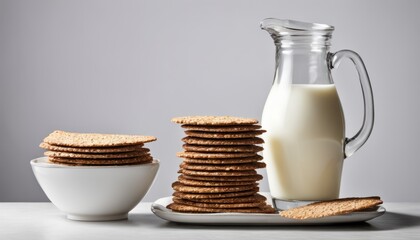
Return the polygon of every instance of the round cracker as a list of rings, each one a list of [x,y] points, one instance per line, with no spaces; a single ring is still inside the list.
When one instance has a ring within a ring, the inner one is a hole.
[[[182,174],[183,177],[187,179],[205,181],[221,181],[225,182],[236,181],[259,181],[263,179],[263,176],[259,174],[252,175],[246,176],[200,176],[184,174]]]
[[[211,153],[193,152],[185,151],[183,152],[178,152],[177,155],[178,157],[183,158],[191,158],[210,159],[218,159],[233,158],[250,157],[254,157],[258,154],[254,153]]]
[[[239,125],[219,126],[213,126],[207,125],[209,126],[191,125],[182,125],[181,127],[185,129],[194,131],[213,132],[246,132],[256,130],[261,128],[261,126],[259,125]]]
[[[223,165],[211,165],[205,164],[207,165],[201,164],[190,164],[184,162],[180,164],[180,168],[189,170],[206,171],[241,171],[254,170],[260,168],[265,168],[266,164],[262,162],[248,163],[243,164]]]
[[[249,118],[244,118],[229,116],[188,116],[186,117],[177,117],[172,119],[172,122],[179,123],[177,124],[199,125],[210,125],[214,126],[214,125],[218,126],[235,125],[247,125],[254,124],[258,123],[258,120]]]
[[[264,140],[258,137],[251,138],[235,139],[208,139],[193,137],[186,137],[182,138],[182,141],[188,144],[197,145],[245,145],[260,144],[264,143]]]
[[[205,208],[230,208],[228,209],[235,208],[245,208],[258,207],[262,207],[266,205],[266,203],[264,202],[256,202],[236,203],[204,203],[191,201],[175,197],[172,198],[173,202],[176,203],[185,205],[198,207]]]
[[[183,184],[185,185],[192,186],[214,187],[227,186],[237,186],[254,184],[256,182],[254,181],[232,181],[228,182],[218,181],[206,181],[194,180],[186,178],[181,175],[181,176],[178,177],[178,181]]]
[[[184,150],[192,152],[216,152],[220,153],[222,152],[226,152],[231,153],[229,152],[240,153],[256,153],[262,151],[263,151],[263,147],[252,145],[246,145],[240,146],[242,145],[236,146],[221,146],[201,145],[196,145],[184,144],[183,146]]]
[[[241,138],[239,139],[246,138],[250,138],[255,137],[262,134],[267,131],[263,130],[259,130],[244,132],[237,132],[217,133],[198,131],[194,131],[188,130],[184,133],[188,136],[196,137],[200,138],[219,139],[236,139]]]
[[[212,193],[214,194],[206,193],[199,194],[197,193],[186,193],[175,191],[172,196],[178,197],[184,199],[217,199],[230,198],[248,196],[256,195],[259,190],[259,188],[254,188],[254,189],[246,191],[239,192],[223,193]]]
[[[147,142],[151,142],[156,140],[156,138],[152,136],[131,135],[111,134],[85,133],[78,133],[68,132],[57,130],[47,136],[43,141],[48,144],[60,146],[79,147],[104,147],[125,146],[143,144]]]
[[[222,213],[226,212],[239,213],[276,213],[275,209],[271,207],[266,205],[266,206],[255,208],[205,208],[175,203],[172,203],[167,206],[167,208],[172,210],[172,211],[188,213]]]
[[[249,185],[235,186],[231,186],[211,187],[205,187],[191,186],[185,185],[177,181],[172,184],[172,188],[176,191],[188,193],[217,193],[236,192],[240,192],[250,190],[256,188],[258,185],[256,183]]]
[[[145,156],[132,158],[118,159],[88,159],[66,158],[55,158],[49,157],[48,159],[50,162],[74,165],[118,165],[137,164],[148,163],[152,161],[154,159],[149,155]]]
[[[263,159],[263,157],[259,155],[257,155],[253,157],[235,158],[225,159],[199,159],[185,158],[182,160],[186,163],[195,164],[211,164],[218,165],[229,164],[233,164],[250,163],[257,162]]]
[[[204,203],[238,203],[257,202],[266,202],[267,198],[259,194],[253,194],[255,195],[239,197],[225,198],[218,198],[198,199],[189,199],[187,200],[197,202]]]
[[[64,158],[68,158],[97,159],[108,159],[125,158],[129,158],[138,157],[142,156],[147,155],[150,150],[147,148],[143,148],[137,151],[121,153],[108,153],[104,154],[98,153],[76,153],[66,152],[48,151],[44,152],[44,155],[50,157]]]
[[[378,205],[383,203],[379,196],[371,196],[373,197],[353,198],[346,198],[324,201],[317,202],[313,203],[307,205],[289,209],[284,211],[281,211],[280,214],[283,217],[295,219],[306,219],[319,218],[331,216],[347,214],[353,212],[361,211]]]
[[[43,142],[38,146],[46,150],[62,152],[84,153],[115,153],[130,152],[140,150],[143,148],[144,144],[133,145],[129,146],[113,147],[70,147],[51,145],[47,143]]]
[[[258,173],[254,170],[240,171],[201,171],[193,170],[181,169],[181,171],[183,174],[195,176],[203,176],[220,177],[233,176],[231,177],[240,176],[246,176],[255,175]]]

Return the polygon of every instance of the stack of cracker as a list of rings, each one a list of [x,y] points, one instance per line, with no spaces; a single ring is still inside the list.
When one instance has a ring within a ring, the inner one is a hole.
[[[151,136],[129,135],[104,134],[90,133],[76,133],[61,131],[55,131],[46,137],[40,145],[40,147],[47,150],[44,154],[48,156],[48,160],[53,163],[72,165],[118,165],[139,164],[150,163],[153,159],[148,148],[144,148],[144,143],[155,141],[157,139]]]
[[[171,121],[182,125],[188,137],[182,138],[184,151],[176,155],[184,160],[180,165],[178,181],[174,182],[172,186],[175,191],[173,195],[173,202],[167,208],[178,212],[201,213],[235,212],[246,213],[272,213],[276,211],[266,203],[266,198],[258,193],[259,189],[257,181],[261,180],[262,176],[255,171],[259,168],[264,168],[265,164],[260,160],[264,159],[257,153],[264,149],[256,145],[264,142],[258,136],[266,131],[260,130],[261,126],[257,125],[258,121],[254,119],[231,117],[197,116],[175,118]]]

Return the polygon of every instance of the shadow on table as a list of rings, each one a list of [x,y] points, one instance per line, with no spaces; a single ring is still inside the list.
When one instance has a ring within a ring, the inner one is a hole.
[[[128,219],[124,220],[110,221],[75,221],[67,219],[65,215],[61,215],[63,222],[62,220],[63,225],[62,226],[68,229],[71,226],[98,227],[117,226],[121,228],[142,227],[154,228],[166,223],[166,221],[159,218],[152,213],[144,214],[145,213],[139,214],[131,214],[130,212]]]
[[[376,219],[366,222],[346,224],[324,225],[273,225],[269,226],[259,225],[240,225],[242,226],[234,225],[199,225],[179,223],[155,221],[154,224],[160,224],[161,227],[176,229],[188,229],[192,230],[196,229],[198,230],[205,229],[224,230],[228,229],[237,230],[280,230],[278,229],[289,230],[314,231],[382,231],[399,229],[416,226],[420,226],[420,217],[412,215],[388,212],[387,211],[384,215]]]

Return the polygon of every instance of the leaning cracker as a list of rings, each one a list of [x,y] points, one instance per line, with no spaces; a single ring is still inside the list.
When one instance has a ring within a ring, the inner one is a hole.
[[[258,173],[254,170],[240,171],[201,171],[193,170],[181,169],[180,172],[187,175],[200,176],[214,176],[218,177],[229,176],[246,176],[255,175]]]
[[[259,155],[255,155],[257,156],[240,158],[219,159],[200,159],[184,158],[184,160],[182,160],[186,163],[195,164],[212,164],[216,165],[233,164],[250,163],[257,162],[263,159],[263,157]]]
[[[251,190],[239,192],[223,193],[212,193],[214,194],[206,193],[200,193],[202,194],[196,193],[186,193],[175,191],[172,196],[178,197],[184,199],[220,199],[237,197],[250,196],[257,194],[260,188],[256,188]]]
[[[133,145],[129,146],[113,147],[69,147],[53,145],[48,144],[48,143],[43,142],[38,146],[46,150],[62,152],[84,153],[111,153],[130,152],[140,150],[142,149],[144,144]]]
[[[199,125],[215,125],[219,126],[232,125],[244,125],[255,124],[259,122],[255,119],[248,118],[244,118],[229,116],[188,116],[186,117],[177,117],[172,119],[172,122],[179,123],[177,124]]]
[[[102,147],[125,146],[142,144],[144,143],[154,141],[157,139],[152,136],[130,135],[107,134],[89,133],[77,133],[61,131],[57,130],[47,136],[44,140],[44,142],[53,145],[63,146],[78,147]]]
[[[229,208],[227,209],[236,208],[245,208],[258,207],[262,207],[266,205],[266,203],[264,202],[256,202],[236,203],[204,203],[191,201],[183,199],[177,197],[173,197],[173,202],[176,203],[185,205],[198,207],[205,208]]]
[[[280,215],[283,217],[297,219],[305,219],[318,218],[337,215],[340,215],[358,211],[367,209],[378,205],[383,203],[380,199],[380,197],[376,197],[353,198],[346,198],[327,201],[323,201],[314,203],[299,207],[290,209],[280,212]]]
[[[225,212],[246,213],[275,213],[275,210],[272,208],[267,208],[267,206],[256,208],[230,208],[232,209],[224,208],[208,208],[198,207],[181,204],[175,203],[171,203],[166,207],[174,211],[188,213],[221,213]]]
[[[250,157],[254,157],[258,154],[254,153],[213,153],[193,152],[185,151],[183,152],[178,152],[177,155],[178,157],[183,158],[191,158],[210,159],[216,159],[233,158]]]
[[[182,138],[182,141],[188,144],[199,145],[243,145],[260,144],[264,143],[264,140],[258,137],[249,138],[237,139],[207,139],[192,137],[186,137]]]
[[[118,165],[137,164],[148,163],[152,161],[154,159],[149,155],[145,156],[132,158],[118,159],[91,159],[59,158],[53,158],[49,157],[48,159],[50,162],[74,165]]]
[[[76,153],[66,152],[48,151],[44,153],[45,156],[63,158],[76,158],[97,159],[108,159],[125,158],[140,157],[148,154],[149,150],[148,148],[143,148],[137,151],[121,153],[105,153],[101,154],[97,153]]]
[[[194,131],[213,132],[245,132],[259,129],[262,127],[259,125],[239,125],[219,126],[214,126],[206,125],[208,126],[192,125],[182,125],[181,127],[185,129]]]
[[[237,186],[246,185],[250,185],[255,183],[255,181],[231,181],[227,182],[219,181],[206,181],[194,180],[186,178],[181,175],[178,177],[178,181],[183,184],[186,185],[193,186],[212,187],[231,186]]]
[[[251,190],[257,187],[258,185],[254,183],[254,184],[249,185],[237,186],[233,186],[213,187],[205,187],[191,186],[185,185],[179,182],[175,182],[172,184],[172,188],[177,191],[181,192],[190,193],[218,193],[235,192],[239,192],[244,191]]]
[[[246,138],[250,138],[255,137],[262,134],[267,131],[263,130],[259,130],[244,132],[239,132],[215,133],[199,131],[192,131],[188,130],[184,133],[188,136],[203,138],[216,139],[229,139]]]
[[[182,176],[187,179],[203,181],[218,181],[225,182],[244,181],[259,181],[263,179],[263,176],[259,174],[252,175],[246,176],[203,176],[189,175],[184,173]]]
[[[196,145],[184,144],[183,146],[184,150],[192,152],[228,152],[241,153],[246,152],[255,153],[259,152],[263,150],[263,147],[253,145],[249,145],[229,146],[221,146],[201,145]]]
[[[207,165],[197,164],[189,164],[184,162],[180,164],[180,168],[185,169],[191,170],[206,171],[237,171],[254,170],[260,168],[265,168],[266,164],[262,162],[250,163],[243,164],[223,165],[211,165],[205,164]]]

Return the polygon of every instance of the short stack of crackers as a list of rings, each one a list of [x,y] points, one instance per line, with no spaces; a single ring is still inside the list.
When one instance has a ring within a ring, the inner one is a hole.
[[[257,181],[262,180],[262,175],[258,174],[256,169],[266,167],[258,153],[264,149],[256,144],[262,144],[263,140],[258,136],[265,132],[255,119],[242,118],[226,116],[196,116],[194,117],[181,117],[172,119],[174,123],[182,124],[187,136],[182,139],[184,151],[176,155],[184,160],[180,165],[178,181],[174,182],[172,186],[174,190],[173,201],[167,208],[177,212],[202,213],[236,212],[243,213],[274,213],[275,209],[266,203],[266,198],[258,193],[259,189]]]
[[[48,156],[48,160],[53,163],[72,165],[118,165],[139,164],[150,163],[153,159],[149,149],[144,147],[145,143],[157,140],[152,136],[130,135],[105,134],[91,133],[75,133],[56,130],[47,136],[40,145],[40,147],[47,150],[44,154]]]

